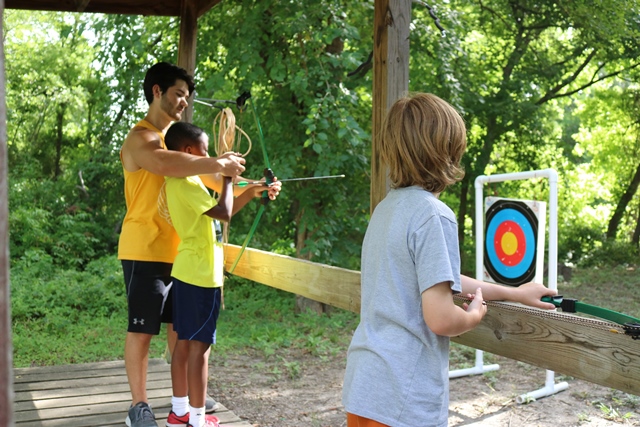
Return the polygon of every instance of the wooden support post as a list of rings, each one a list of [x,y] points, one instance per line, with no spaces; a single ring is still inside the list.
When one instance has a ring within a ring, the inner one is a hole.
[[[411,19],[411,0],[376,0],[374,13],[373,98],[372,153],[371,167],[372,167],[370,206],[371,213],[379,203],[389,191],[388,172],[380,157],[380,132],[384,118],[391,105],[408,91],[409,75],[409,27]]]
[[[13,394],[10,307],[9,264],[8,213],[8,170],[7,155],[6,110],[4,62],[4,44],[0,39],[0,426],[13,426]],[[3,33],[3,23],[4,7],[3,2],[0,6],[0,33]]]
[[[190,75],[194,75],[196,62],[197,19],[198,9],[196,0],[182,0],[181,6],[180,25],[180,36],[178,52],[178,65],[186,70]],[[193,111],[193,102],[194,94],[190,94],[190,99],[189,106],[182,116],[182,121],[192,123]]]

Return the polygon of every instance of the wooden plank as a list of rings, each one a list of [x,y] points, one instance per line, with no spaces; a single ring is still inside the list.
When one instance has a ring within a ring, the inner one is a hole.
[[[23,410],[21,404],[28,402],[46,400],[53,400],[58,401],[65,398],[76,397],[84,398],[89,396],[102,395],[107,390],[111,393],[128,393],[127,399],[130,398],[129,392],[130,392],[129,386],[125,378],[115,378],[119,381],[113,382],[103,382],[100,384],[90,384],[82,386],[70,381],[65,384],[65,388],[56,388],[34,389],[27,391],[16,392],[14,398],[16,411]],[[171,380],[165,377],[163,378],[147,382],[147,392],[158,389],[171,389],[172,385]]]
[[[122,0],[118,1],[110,0],[5,0],[5,9],[12,9],[52,11],[121,14],[129,15],[180,16],[181,6],[180,2],[173,0]],[[201,16],[206,13],[222,0],[200,0],[197,5],[197,17]]]
[[[181,0],[180,23],[180,34],[178,52],[178,65],[186,70],[189,74],[193,76],[195,71],[196,59],[197,23],[198,17],[198,10],[196,0]],[[182,121],[191,123],[193,115],[193,101],[195,94],[191,93],[189,104],[183,114]]]
[[[100,383],[105,385],[110,384],[115,384],[119,382],[127,383],[126,374],[123,373],[112,377],[94,377],[75,379],[69,379],[74,382],[68,385],[71,387],[88,387],[95,383],[96,379],[100,378]],[[54,381],[35,382],[37,381],[16,384],[15,389],[16,392],[27,392],[37,390],[54,390],[60,387],[60,380],[52,380]],[[162,372],[158,372],[156,373],[149,373],[147,378],[148,384],[148,388],[152,386],[154,381],[158,381],[167,377],[167,374]]]
[[[30,383],[42,381],[49,381],[58,379],[73,378],[75,379],[110,376],[124,372],[124,361],[118,361],[116,362],[108,362],[86,363],[71,365],[66,365],[48,366],[37,368],[18,368],[14,370],[15,383],[17,384],[25,382]],[[170,365],[162,359],[150,359],[146,372],[165,372],[170,369]]]
[[[14,371],[21,381],[18,385],[25,390],[16,392],[14,410],[17,426],[69,427],[122,426],[130,403],[130,393],[123,361],[115,361],[73,365],[66,365],[36,368],[19,368]],[[164,359],[149,359],[150,373],[147,384],[148,395],[159,425],[164,425],[170,408],[170,397],[172,393],[170,374],[170,366]],[[248,427],[252,426],[222,405],[216,416],[226,425],[236,427]]]
[[[384,119],[391,105],[408,91],[409,77],[409,38],[411,15],[411,0],[375,0],[374,9],[374,44],[373,67],[373,90],[371,179],[370,212],[373,212],[378,203],[384,198],[389,190],[388,169],[383,163],[380,154],[380,133]]]
[[[623,334],[622,329],[614,324],[558,312],[551,312],[500,302],[489,302],[489,312],[477,328],[453,340],[462,344],[605,386],[640,396],[640,341]],[[257,250],[247,247],[233,272],[238,276],[338,307],[356,312],[360,311],[360,272],[347,270]],[[227,245],[226,267],[237,257],[239,246]],[[457,303],[462,304],[461,298],[456,298]]]
[[[78,371],[120,368],[124,369],[124,360],[116,360],[114,361],[109,361],[75,364],[68,364],[48,366],[25,367],[19,368],[15,368],[13,372],[15,376],[23,376],[31,374],[34,374],[39,376],[45,373],[63,372],[68,373]],[[148,367],[150,371],[156,369],[156,367],[165,367],[169,364],[163,359],[159,358],[151,358],[148,362]]]
[[[0,385],[0,426],[8,426],[13,424],[12,403],[13,386],[11,373],[12,363],[12,355],[10,309],[9,252],[8,198],[8,173],[7,150],[6,111],[6,98],[4,66],[4,41],[0,40],[0,47]],[[4,16],[4,10],[0,3],[0,33],[4,34],[3,30]]]
[[[85,427],[112,426],[123,427],[127,412],[128,405],[120,404],[93,404],[91,408],[87,407],[85,413],[79,414],[67,410],[61,409],[54,411],[46,410],[30,413],[38,415],[30,418],[25,417],[21,419],[17,420],[17,426],[42,427],[56,427],[60,426],[71,427]],[[224,410],[218,411],[215,415],[220,419],[221,424],[237,426],[252,426],[227,409],[224,408]],[[164,426],[170,409],[168,405],[157,406],[158,400],[150,399],[159,426]],[[162,400],[167,401],[166,397]]]
[[[488,302],[488,312],[480,325],[471,331],[453,339],[453,341],[472,347],[594,383],[640,396],[640,342],[625,334],[620,325],[558,312],[550,312],[508,303]],[[462,299],[455,298],[460,304]]]
[[[258,250],[247,247],[232,274],[242,277],[318,301],[348,310],[358,312],[360,305],[360,273],[358,272]],[[240,247],[235,245],[225,245],[225,266],[229,270],[239,254]]]

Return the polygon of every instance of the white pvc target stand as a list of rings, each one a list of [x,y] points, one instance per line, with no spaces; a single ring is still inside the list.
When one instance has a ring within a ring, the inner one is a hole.
[[[483,190],[484,184],[505,181],[545,178],[549,179],[549,223],[548,282],[547,286],[551,289],[557,290],[557,207],[557,190],[558,176],[556,171],[552,169],[487,176],[483,175],[476,178],[475,183],[476,254],[476,279],[484,281],[484,210]],[[555,383],[555,375],[553,371],[547,370],[544,388],[520,395],[515,399],[517,403],[527,403],[533,400],[551,395],[568,388],[568,382]],[[489,365],[483,365],[483,351],[476,349],[476,358],[474,367],[465,369],[449,371],[449,378],[455,378],[464,376],[481,374],[499,369],[499,365],[495,364]]]

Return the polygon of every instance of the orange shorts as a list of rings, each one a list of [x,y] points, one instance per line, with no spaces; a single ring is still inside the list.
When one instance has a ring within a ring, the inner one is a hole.
[[[347,412],[347,427],[390,427],[386,425],[373,420],[352,414]]]

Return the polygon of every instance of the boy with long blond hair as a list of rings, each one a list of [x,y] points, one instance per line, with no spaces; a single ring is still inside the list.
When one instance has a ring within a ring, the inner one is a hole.
[[[463,177],[460,161],[466,149],[466,129],[463,119],[451,105],[433,94],[419,93],[400,98],[391,108],[383,124],[381,139],[381,158],[388,167],[392,189],[374,210],[363,241],[361,269],[361,319],[349,346],[343,392],[348,427],[446,427],[448,422],[448,365],[449,337],[459,335],[472,329],[482,320],[487,310],[484,300],[510,300],[545,309],[554,309],[553,304],[541,302],[541,297],[557,293],[540,284],[530,283],[514,288],[483,282],[461,275],[456,218],[452,210],[439,200],[440,193]],[[453,295],[461,292],[467,293],[472,301],[462,307],[455,305]]]

